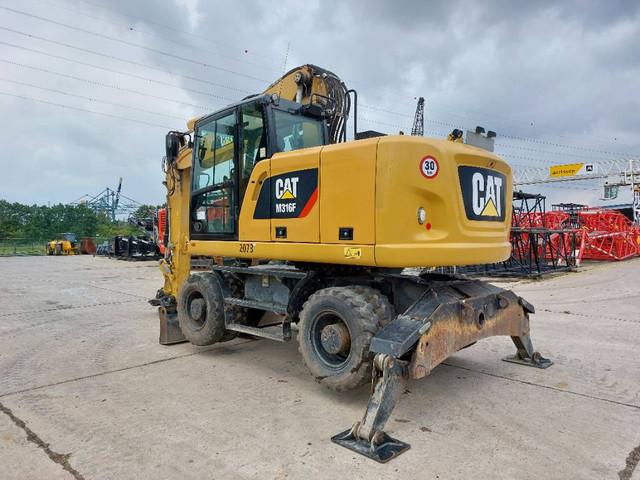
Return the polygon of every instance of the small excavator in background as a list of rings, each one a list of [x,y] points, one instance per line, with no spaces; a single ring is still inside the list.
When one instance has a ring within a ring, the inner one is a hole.
[[[166,135],[165,182],[167,197],[165,252],[161,267],[165,283],[151,303],[159,307],[161,344],[189,341],[198,346],[228,341],[241,333],[283,342],[296,338],[303,361],[319,383],[342,392],[372,381],[372,395],[362,420],[332,438],[334,442],[377,461],[385,463],[410,447],[383,432],[406,378],[421,379],[450,356],[484,338],[499,335],[509,336],[517,349],[514,355],[504,360],[544,369],[552,363],[534,350],[529,334],[529,318],[535,307],[514,293],[476,279],[434,273],[429,267],[495,263],[509,258],[512,181],[510,165],[491,152],[462,143],[459,134],[450,140],[359,131],[354,117],[353,140],[346,137],[351,104],[357,117],[357,96],[334,73],[310,64],[291,70],[259,95],[250,96],[219,111],[188,122],[186,131],[171,131]]]
[[[80,247],[75,234],[68,232],[61,234],[59,239],[52,240],[46,243],[45,248],[46,255],[76,255],[80,254]]]

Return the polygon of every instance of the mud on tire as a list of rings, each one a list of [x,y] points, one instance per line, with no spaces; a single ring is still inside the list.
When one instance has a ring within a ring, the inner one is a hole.
[[[310,372],[318,381],[332,390],[341,391],[350,390],[371,380],[372,355],[369,350],[371,338],[394,317],[394,311],[387,298],[375,288],[360,286],[348,286],[346,287],[331,287],[320,290],[309,297],[301,310],[298,336],[299,350]]]

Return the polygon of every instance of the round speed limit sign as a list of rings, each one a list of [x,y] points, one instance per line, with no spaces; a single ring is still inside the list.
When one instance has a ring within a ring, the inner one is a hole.
[[[436,177],[439,171],[439,165],[437,161],[434,157],[430,156],[425,156],[420,162],[420,173],[426,178],[431,179]]]

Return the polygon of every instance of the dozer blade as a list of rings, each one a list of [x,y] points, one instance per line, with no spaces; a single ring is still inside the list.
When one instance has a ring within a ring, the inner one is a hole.
[[[168,345],[185,342],[187,341],[182,332],[179,325],[176,311],[170,311],[163,307],[158,308],[160,324],[160,330],[159,343],[163,345]]]

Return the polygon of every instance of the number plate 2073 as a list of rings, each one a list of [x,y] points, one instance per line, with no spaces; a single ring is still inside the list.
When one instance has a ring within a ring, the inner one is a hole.
[[[240,253],[246,253],[250,254],[254,253],[255,247],[255,243],[240,243],[239,250]]]

